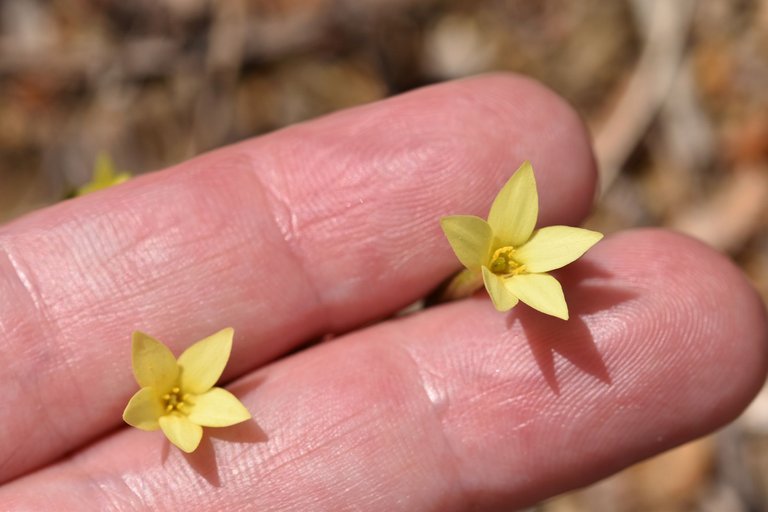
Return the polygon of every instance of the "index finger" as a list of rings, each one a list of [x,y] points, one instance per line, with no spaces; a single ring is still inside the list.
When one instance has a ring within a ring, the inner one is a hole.
[[[275,357],[322,333],[343,331],[401,308],[432,288],[457,265],[436,223],[440,215],[456,212],[484,214],[495,192],[521,160],[530,159],[538,171],[542,222],[575,222],[589,209],[594,183],[592,159],[583,127],[571,110],[554,95],[524,78],[492,76],[429,88],[376,104],[358,108],[209,154],[163,172],[143,177],[113,189],[37,212],[0,229],[0,371],[4,393],[0,394],[0,409],[13,412],[0,425],[0,478],[5,480],[45,463],[119,423],[121,410],[135,386],[128,367],[130,331],[140,328],[164,340],[176,351],[225,325],[236,327],[237,336],[228,379]]]

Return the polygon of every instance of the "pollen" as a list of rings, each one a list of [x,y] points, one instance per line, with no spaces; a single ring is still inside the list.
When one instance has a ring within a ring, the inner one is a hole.
[[[521,264],[514,259],[515,248],[510,246],[505,246],[496,250],[492,256],[489,268],[494,274],[506,276],[507,275],[516,275],[524,271],[524,265]]]
[[[190,395],[186,393],[182,395],[180,387],[173,387],[170,392],[163,395],[162,398],[164,402],[166,412],[169,413],[176,411],[183,413],[187,405],[191,405]]]

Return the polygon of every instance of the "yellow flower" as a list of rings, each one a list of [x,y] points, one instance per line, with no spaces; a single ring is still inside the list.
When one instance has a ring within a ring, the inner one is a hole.
[[[91,181],[78,188],[75,195],[80,196],[116,185],[124,182],[130,179],[131,174],[127,172],[116,172],[114,165],[112,161],[107,154],[102,153],[97,157]]]
[[[137,428],[150,431],[160,428],[171,442],[182,450],[188,453],[196,449],[202,437],[202,427],[225,427],[251,419],[250,413],[236,397],[227,390],[214,386],[229,359],[234,331],[230,328],[226,328],[194,344],[185,350],[177,361],[169,349],[159,341],[143,333],[134,332],[132,338],[132,363],[134,376],[141,388],[130,400],[123,414],[124,421]]]
[[[479,288],[482,280],[497,310],[506,312],[521,301],[544,313],[567,320],[568,310],[560,283],[546,272],[565,266],[578,258],[604,236],[600,233],[584,229],[565,226],[552,226],[534,230],[538,215],[538,197],[532,165],[525,161],[497,195],[491,207],[487,221],[475,216],[449,216],[441,218],[441,226],[458,259],[467,269],[464,274],[459,274],[452,286],[466,290]]]

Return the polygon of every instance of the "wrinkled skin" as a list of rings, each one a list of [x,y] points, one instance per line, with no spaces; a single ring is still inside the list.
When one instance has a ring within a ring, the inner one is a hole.
[[[762,304],[742,274],[725,257],[686,237],[659,230],[635,230],[606,237],[577,262],[558,272],[572,314],[569,322],[542,315],[521,304],[506,314],[498,313],[484,294],[393,320],[383,319],[427,293],[460,267],[437,224],[441,215],[460,213],[484,215],[497,191],[523,159],[535,164],[540,197],[540,225],[580,223],[591,207],[596,172],[586,132],[574,112],[551,92],[528,80],[512,76],[488,76],[436,86],[322,118],[198,157],[176,167],[34,213],[0,228],[0,411],[0,510],[310,510],[421,511],[510,510],[594,481],[635,462],[720,427],[738,415],[762,385],[766,370],[766,320]],[[135,388],[130,365],[130,332],[140,328],[166,341],[177,354],[188,344],[227,325],[235,328],[234,352],[223,379],[254,415],[255,421],[224,429],[208,429],[199,450],[188,456],[169,446],[161,433],[137,431],[121,423],[121,412]],[[294,353],[298,347],[328,332],[338,337]]]

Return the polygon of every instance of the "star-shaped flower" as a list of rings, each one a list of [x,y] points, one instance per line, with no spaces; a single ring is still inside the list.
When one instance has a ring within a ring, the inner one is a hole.
[[[230,355],[234,330],[226,328],[194,344],[185,350],[177,360],[166,346],[157,340],[140,332],[135,332],[132,337],[132,363],[134,376],[141,388],[130,400],[123,414],[124,421],[137,428],[150,431],[160,429],[173,444],[188,453],[196,449],[202,437],[202,427],[225,427],[251,419],[251,414],[235,396],[225,389],[213,386],[221,375]]]
[[[481,278],[497,310],[506,312],[521,301],[544,313],[567,320],[568,310],[560,283],[546,272],[565,266],[578,258],[604,236],[600,233],[584,229],[565,226],[552,226],[534,230],[538,215],[538,197],[533,170],[530,162],[524,162],[497,195],[491,207],[487,221],[475,216],[449,216],[441,218],[441,225],[452,248],[470,276],[459,274],[456,287],[471,288],[474,281],[479,288]]]

